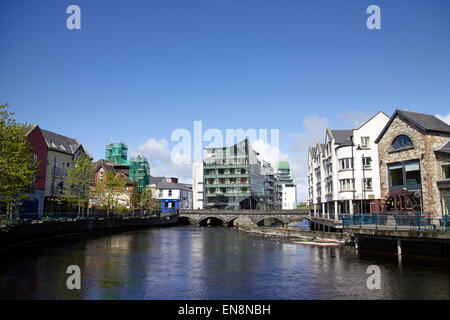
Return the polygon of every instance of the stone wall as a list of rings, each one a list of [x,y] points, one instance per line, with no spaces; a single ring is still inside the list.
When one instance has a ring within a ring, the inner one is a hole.
[[[441,216],[442,210],[441,208],[440,195],[436,180],[442,179],[442,168],[443,160],[436,160],[436,155],[433,149],[440,147],[450,136],[449,134],[429,133],[425,134],[420,131],[413,125],[398,115],[397,115],[378,143],[378,147],[380,166],[381,198],[384,199],[389,192],[389,184],[387,168],[387,164],[401,161],[418,159],[420,162],[423,205],[423,211],[434,216]],[[392,143],[396,137],[403,134],[409,136],[413,143],[413,148],[397,151],[392,151]]]

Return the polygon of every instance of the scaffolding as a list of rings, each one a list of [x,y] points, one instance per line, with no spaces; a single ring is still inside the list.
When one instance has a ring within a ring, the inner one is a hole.
[[[139,192],[142,192],[144,188],[150,184],[150,170],[148,160],[144,157],[138,156],[135,158],[130,158],[130,172],[129,176],[130,180],[131,180],[137,184]]]
[[[127,157],[127,151],[128,149],[126,145],[122,143],[112,143],[106,146],[106,157],[105,155],[106,160],[111,162],[113,164],[126,165],[128,164]]]

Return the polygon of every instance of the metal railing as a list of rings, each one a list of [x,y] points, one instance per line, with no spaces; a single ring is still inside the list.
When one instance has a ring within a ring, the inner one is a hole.
[[[344,228],[353,227],[359,227],[360,229],[389,230],[397,230],[426,231],[435,231],[448,232],[450,228],[450,220],[447,214],[441,218],[433,218],[428,215],[422,215],[419,213],[414,215],[396,214],[389,214],[379,213],[381,214],[361,215],[345,215],[340,217]]]
[[[92,211],[88,213],[79,214],[76,212],[52,213],[45,213],[41,214],[33,213],[23,213],[15,214],[11,217],[4,215],[0,215],[0,226],[7,226],[23,224],[29,224],[52,221],[67,221],[86,220],[109,219],[123,219],[136,218],[159,217],[161,216],[161,211],[147,211],[138,210],[134,211],[130,211],[119,213],[108,213],[105,211]]]

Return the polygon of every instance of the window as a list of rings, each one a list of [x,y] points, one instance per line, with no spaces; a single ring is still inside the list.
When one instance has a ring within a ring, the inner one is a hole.
[[[393,165],[389,165],[388,167],[390,179],[390,185],[394,187],[397,186],[402,186],[403,184],[403,168],[402,164],[395,164]]]
[[[168,190],[168,196],[172,196],[172,190]]]
[[[413,145],[412,141],[408,136],[404,135],[399,135],[394,141],[392,145],[392,150],[400,150],[408,148],[413,147]]]
[[[398,163],[388,164],[388,168],[389,176],[390,187],[393,187],[394,189],[405,188],[410,189],[419,186],[421,183],[420,165],[418,159],[413,161],[407,161]]]
[[[448,215],[450,210],[450,189],[444,189],[442,190],[441,191],[442,208],[442,212],[443,216],[446,215]]]
[[[341,179],[340,182],[340,190],[343,191],[349,191],[354,189],[354,180],[352,179]]]
[[[339,162],[340,170],[345,170],[352,169],[353,167],[353,159],[351,158],[343,158],[345,159],[340,159]]]
[[[362,158],[363,168],[366,169],[372,168],[371,167],[371,157],[364,157]]]
[[[446,165],[442,167],[443,169],[443,179],[450,179],[450,165]]]
[[[417,162],[408,162],[410,163],[405,163],[405,167],[406,185],[417,185],[421,183],[420,172],[419,163]]]
[[[372,182],[372,178],[365,178],[364,181],[364,189],[367,190],[373,190]]]
[[[370,137],[361,137],[361,147],[364,148],[370,148]]]

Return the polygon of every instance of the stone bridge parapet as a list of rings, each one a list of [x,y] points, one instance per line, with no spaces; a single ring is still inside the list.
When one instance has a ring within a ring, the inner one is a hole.
[[[258,224],[265,219],[271,218],[279,221],[286,225],[292,222],[301,220],[308,215],[308,210],[179,210],[179,218],[187,218],[190,224],[194,224],[199,225],[208,219],[213,218],[221,220],[225,226],[236,225],[246,225],[253,226]]]

